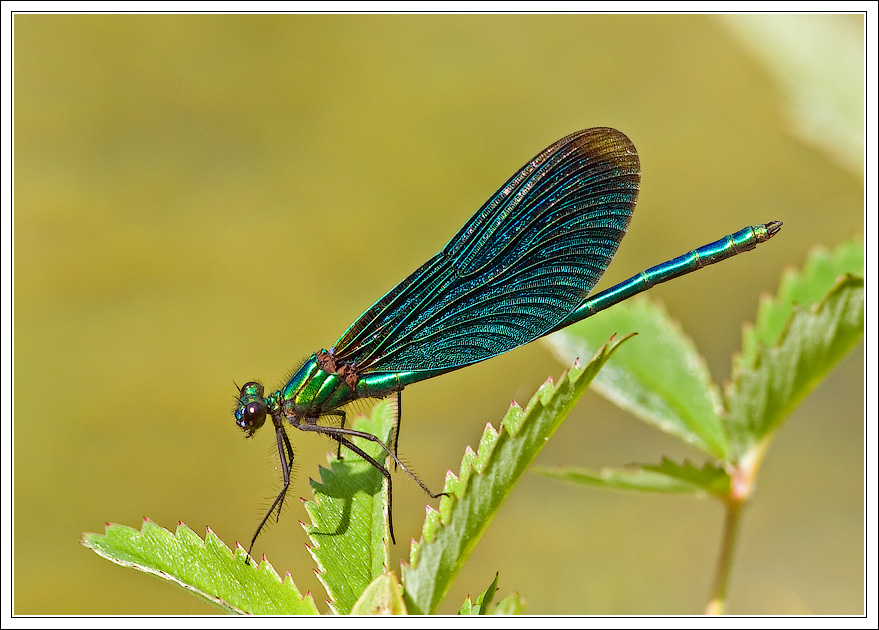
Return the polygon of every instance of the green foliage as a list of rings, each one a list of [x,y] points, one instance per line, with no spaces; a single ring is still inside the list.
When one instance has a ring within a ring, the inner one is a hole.
[[[617,405],[662,430],[711,455],[722,457],[727,451],[727,439],[721,421],[721,403],[719,389],[712,383],[706,364],[692,342],[668,316],[662,308],[644,299],[631,299],[594,317],[565,328],[548,338],[552,348],[566,364],[578,357],[589,356],[611,336],[619,332],[638,332],[638,339],[624,347],[596,378],[594,388]]]
[[[740,369],[756,362],[756,354],[760,346],[771,346],[779,339],[794,309],[798,305],[802,308],[821,302],[840,277],[847,274],[857,277],[864,277],[864,247],[862,242],[849,241],[842,244],[833,252],[823,248],[817,249],[810,254],[802,271],[791,269],[787,271],[782,279],[777,295],[763,299],[760,304],[756,324],[745,329],[742,354],[738,356],[735,365]]]
[[[724,469],[709,462],[698,468],[689,462],[679,464],[664,457],[660,465],[650,465],[634,466],[629,469],[603,469],[597,472],[578,468],[569,468],[535,467],[536,472],[565,481],[610,488],[672,493],[709,493],[721,496],[729,491],[729,476]]]
[[[542,385],[524,409],[513,403],[497,429],[489,423],[475,452],[467,447],[457,476],[448,472],[438,509],[429,508],[420,541],[415,542],[399,576],[388,568],[387,488],[380,473],[361,458],[343,451],[344,459],[331,458],[312,487],[314,499],[305,506],[313,524],[306,527],[313,557],[334,614],[431,614],[436,608],[506,497],[591,382],[609,398],[647,422],[691,445],[710,460],[701,465],[670,460],[596,472],[577,468],[539,469],[546,476],[609,488],[713,496],[728,505],[727,529],[710,611],[722,611],[739,516],[772,436],[791,410],[864,335],[863,246],[850,242],[832,253],[816,251],[801,273],[790,272],[783,280],[778,295],[762,302],[755,325],[745,331],[742,355],[736,358],[732,380],[721,397],[694,345],[660,309],[641,299],[618,305],[600,319],[574,325],[552,336],[553,348],[565,359],[597,353],[586,366],[576,363],[555,385],[551,380]],[[233,554],[209,529],[204,541],[182,523],[174,534],[146,520],[141,531],[109,524],[104,535],[84,534],[82,543],[117,564],[136,568],[173,582],[232,613],[318,615],[312,596],[302,596],[288,573],[283,581],[267,561],[255,568],[239,546]],[[514,592],[494,605],[498,577],[474,599],[469,595],[458,611],[461,615],[520,614],[525,602]],[[382,401],[369,418],[357,417],[353,428],[387,439],[392,433],[395,414],[391,404]],[[355,438],[356,445],[381,462],[382,452],[375,442]],[[615,331],[639,331],[636,341],[624,344],[627,338],[602,345]]]
[[[512,593],[503,599],[496,605],[492,611],[492,614],[497,615],[518,615],[523,614],[526,602],[519,593]]]
[[[735,362],[733,378],[726,391],[730,438],[734,446],[733,458],[740,460],[772,434],[799,401],[815,387],[850,349],[862,339],[864,330],[864,250],[862,244],[850,242],[841,246],[832,254],[824,250],[817,250],[810,257],[802,273],[788,272],[782,282],[777,296],[762,302],[755,327],[745,330],[742,356]]]
[[[168,580],[199,596],[231,613],[249,612],[255,614],[290,615],[318,614],[315,604],[310,595],[302,596],[289,575],[282,581],[271,565],[264,561],[259,568],[244,562],[247,555],[239,545],[234,553],[209,529],[204,540],[183,524],[179,524],[175,534],[145,518],[141,531],[122,525],[108,524],[104,535],[84,534],[82,543],[100,555],[119,565],[131,567]]]
[[[389,570],[386,512],[386,496],[383,490],[383,476],[365,460],[343,450],[341,461],[333,457],[329,459],[330,469],[320,468],[320,483],[311,481],[315,499],[304,505],[314,525],[305,528],[312,543],[309,549],[318,566],[318,577],[328,592],[331,609],[337,614],[348,614],[369,585]],[[382,401],[373,411],[371,418],[359,417],[354,428],[382,437],[386,443],[394,424],[394,412],[391,404]],[[377,443],[354,437],[353,442],[377,461],[384,461]]]
[[[513,404],[497,429],[488,424],[476,452],[467,447],[458,475],[448,474],[439,508],[428,512],[421,540],[413,544],[409,563],[403,567],[402,582],[387,570],[387,491],[379,472],[358,457],[330,458],[330,469],[321,469],[320,482],[312,485],[315,499],[305,505],[313,524],[306,528],[313,545],[309,547],[330,600],[331,611],[338,614],[432,614],[505,498],[601,368],[625,339],[604,346],[586,366],[575,364],[554,386],[551,380],[543,384],[524,409]],[[312,597],[302,598],[288,574],[283,583],[266,561],[258,568],[245,563],[246,553],[239,547],[234,555],[209,531],[205,542],[182,524],[176,536],[148,521],[141,532],[118,525],[108,525],[106,535],[85,534],[83,543],[108,559],[171,580],[234,613],[277,614],[317,614]],[[389,402],[378,403],[370,418],[357,417],[352,428],[389,437],[394,417]],[[474,601],[468,599],[461,608],[462,614],[486,614],[496,590],[496,581]],[[499,614],[521,613],[524,602],[516,593],[499,602],[492,612]],[[357,445],[376,458],[379,452],[375,442],[354,438]]]
[[[457,573],[487,527],[502,502],[587,387],[601,367],[625,339],[602,348],[589,364],[583,367],[576,364],[554,387],[551,381],[546,382],[532,398],[524,410],[517,405],[512,405],[497,431],[489,424],[484,431],[477,452],[467,449],[458,476],[448,475],[444,491],[452,495],[441,500],[439,512],[431,511],[426,518],[422,539],[412,546],[409,564],[403,566],[403,580],[409,612],[424,614],[434,611]]]
[[[484,615],[490,605],[497,590],[497,586],[499,575],[497,574],[489,587],[478,596],[475,602],[469,594],[458,613],[460,615]]]
[[[402,588],[395,573],[389,572],[377,577],[374,581],[370,583],[352,608],[349,614],[360,615],[403,615],[407,614],[402,592]]]
[[[634,330],[640,332],[636,343],[627,344],[596,378],[593,389],[650,424],[678,438],[720,463],[711,470],[702,468],[705,478],[694,484],[670,470],[671,461],[658,466],[641,465],[626,470],[594,472],[574,469],[542,473],[606,487],[683,492],[687,484],[714,493],[729,482],[740,462],[759,463],[769,438],[795,406],[864,335],[864,300],[862,244],[849,241],[832,253],[816,249],[801,272],[789,271],[783,279],[777,296],[763,300],[754,326],[745,329],[742,354],[735,359],[733,376],[721,399],[718,386],[711,381],[701,355],[662,309],[642,298],[619,304],[601,316],[570,326],[552,336],[548,342],[563,361],[590,354],[610,333]],[[680,471],[694,467],[682,463]]]
[[[686,492],[712,496],[724,502],[728,512],[722,552],[710,612],[722,612],[741,509],[753,490],[757,473],[774,434],[797,404],[832,370],[836,363],[864,337],[864,244],[849,241],[832,252],[816,249],[801,272],[790,271],[784,276],[777,295],[762,301],[755,324],[744,331],[742,354],[735,358],[732,378],[720,397],[691,341],[669,320],[663,311],[640,298],[616,306],[598,321],[581,322],[560,331],[548,341],[563,361],[589,353],[608,332],[635,330],[642,334],[636,343],[628,344],[596,378],[595,389],[647,422],[693,446],[711,459],[701,467],[663,459],[659,465],[638,464],[625,469],[584,470],[579,468],[539,469],[542,474],[567,481],[610,488],[673,493]]]

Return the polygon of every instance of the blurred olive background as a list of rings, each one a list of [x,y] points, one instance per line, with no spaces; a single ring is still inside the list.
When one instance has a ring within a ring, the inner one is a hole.
[[[23,614],[213,614],[217,609],[158,579],[113,565],[78,544],[82,531],[102,531],[107,520],[140,528],[144,515],[172,530],[180,520],[202,534],[208,525],[228,544],[247,541],[281,482],[270,431],[245,442],[231,415],[236,382],[259,379],[274,387],[311,352],[330,345],[365,308],[439,249],[506,178],[546,145],[582,127],[613,126],[629,134],[642,156],[642,192],[631,228],[600,288],[749,224],[783,220],[782,234],[759,250],[652,290],[704,352],[716,381],[726,381],[744,322],[753,320],[760,294],[775,291],[784,268],[801,265],[811,247],[863,236],[862,16],[725,17],[669,15],[15,15],[14,613]],[[699,614],[707,602],[722,530],[722,508],[710,500],[586,490],[526,475],[483,538],[440,610],[454,613],[468,592],[480,592],[500,571],[500,597],[520,590],[531,613]],[[730,611],[738,614],[863,613],[863,355],[860,347],[794,412],[772,446],[744,524],[730,588]],[[406,389],[400,453],[434,489],[490,421],[497,424],[513,397],[523,404],[544,379],[564,371],[542,344],[531,344],[494,360]],[[538,460],[543,464],[593,467],[699,456],[589,392]],[[308,518],[300,502],[332,446],[326,439],[290,430],[296,451],[296,479],[284,517],[254,548],[324,601],[299,521]],[[416,485],[397,474],[395,569],[420,531],[426,499]]]

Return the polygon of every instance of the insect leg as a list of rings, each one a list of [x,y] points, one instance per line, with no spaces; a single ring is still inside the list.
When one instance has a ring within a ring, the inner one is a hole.
[[[291,444],[284,428],[283,423],[276,423],[276,438],[279,457],[281,465],[283,480],[283,487],[258,526],[248,549],[248,556],[250,556],[256,540],[270,517],[277,507],[277,514],[276,521],[279,521],[281,512],[290,483],[290,469],[294,456]]]
[[[345,429],[346,416],[346,412],[342,410],[336,410],[327,412],[323,415],[332,415],[337,416],[341,418],[340,425],[343,430]],[[338,442],[337,459],[342,460],[343,458],[341,450],[342,446],[342,442]]]
[[[394,455],[398,455],[398,448],[399,436],[401,429],[401,421],[402,417],[401,404],[401,390],[396,391],[396,405],[397,409],[394,436]],[[398,468],[395,460],[395,470]]]
[[[392,515],[392,482],[390,474],[387,469],[357,446],[337,431],[327,431],[337,428],[333,427],[324,427],[314,424],[303,424],[298,426],[301,430],[308,431],[313,431],[325,434],[338,442],[339,448],[343,445],[361,457],[383,475],[388,483],[388,523],[390,536],[393,544],[396,544],[393,526]],[[340,431],[347,433],[350,431],[343,428]]]
[[[405,466],[384,442],[376,436],[366,432],[343,428],[304,423],[295,426],[301,430],[321,433],[327,435],[354,452],[366,461],[384,476],[388,481],[388,513],[389,527],[392,540],[395,545],[395,538],[393,532],[391,510],[392,501],[391,488],[391,476],[385,467],[351,442],[344,436],[358,437],[372,441],[379,445],[385,452],[402,469],[432,498],[437,498],[441,496],[447,496],[447,493],[434,493],[411,471]]]

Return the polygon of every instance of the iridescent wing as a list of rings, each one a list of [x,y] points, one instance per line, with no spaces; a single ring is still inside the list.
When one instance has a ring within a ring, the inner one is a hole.
[[[612,259],[630,221],[638,195],[640,172],[638,154],[629,139],[618,130],[594,127],[560,139],[528,162],[466,223],[444,249],[381,298],[351,325],[334,346],[336,360],[355,363],[359,373],[450,370],[481,361],[532,341],[554,327],[586,298]]]

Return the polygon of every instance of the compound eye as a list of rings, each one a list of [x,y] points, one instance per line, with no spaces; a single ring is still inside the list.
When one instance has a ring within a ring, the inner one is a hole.
[[[264,424],[266,417],[266,408],[265,404],[259,401],[253,401],[243,406],[240,412],[237,422],[238,426],[250,435],[258,429]]]

